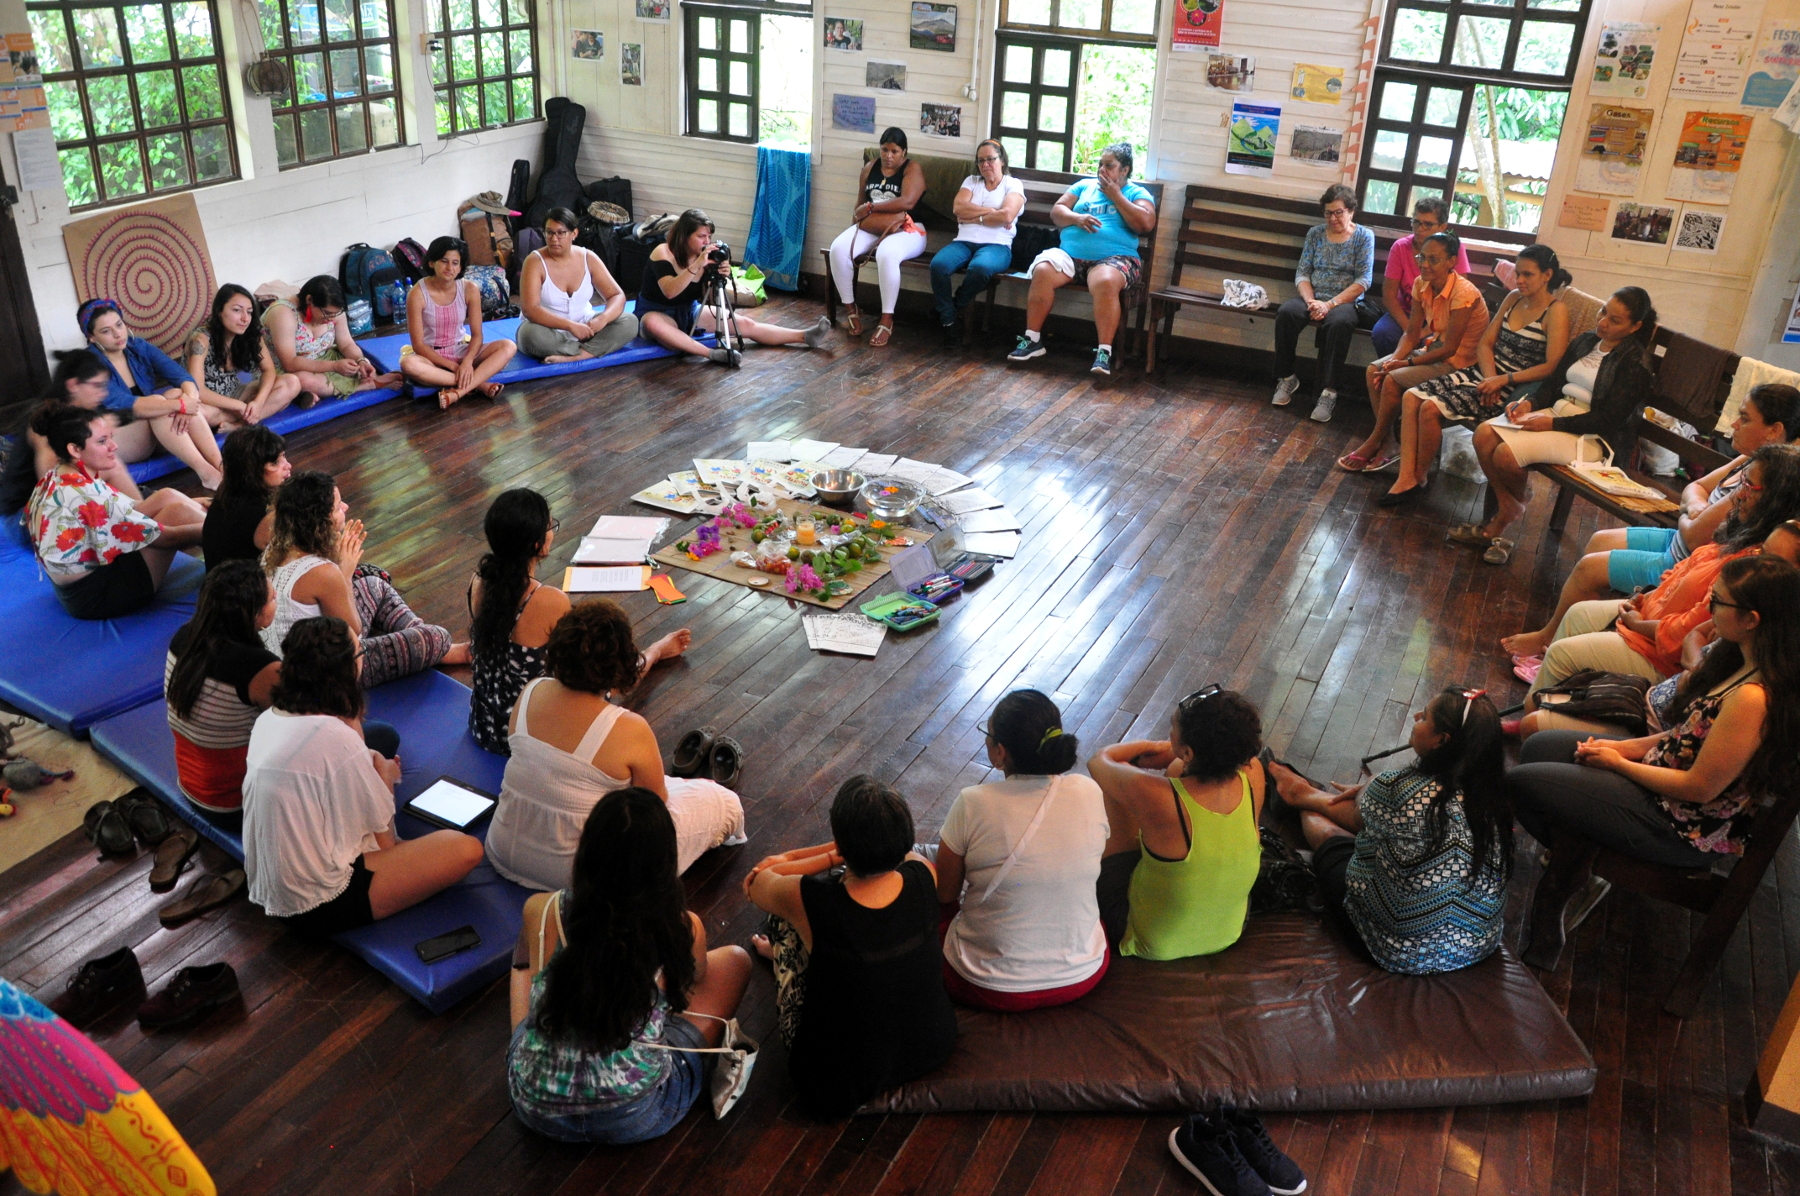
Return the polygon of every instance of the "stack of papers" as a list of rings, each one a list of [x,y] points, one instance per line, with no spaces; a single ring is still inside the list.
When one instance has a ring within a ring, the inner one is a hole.
[[[1021,523],[1008,509],[1001,507],[971,512],[961,516],[958,521],[963,530],[968,533],[1017,532],[1021,530]]]
[[[576,565],[603,565],[636,563],[642,561],[648,556],[655,541],[667,528],[669,520],[665,518],[620,516],[602,516],[588,535],[583,538],[572,559]]]
[[[566,569],[562,585],[566,593],[582,593],[636,592],[646,588],[653,569],[647,565],[626,565],[607,567],[571,567]]]
[[[886,625],[867,618],[859,613],[844,611],[825,614],[810,614],[802,616],[810,648],[821,651],[829,651],[875,657],[886,634]]]
[[[962,516],[975,511],[1003,506],[1002,501],[977,486],[976,488],[961,490],[937,499],[933,505],[947,514],[954,516]]]
[[[967,534],[962,537],[964,549],[971,553],[1005,558],[1010,559],[1016,556],[1021,537],[1018,532],[975,532]]]

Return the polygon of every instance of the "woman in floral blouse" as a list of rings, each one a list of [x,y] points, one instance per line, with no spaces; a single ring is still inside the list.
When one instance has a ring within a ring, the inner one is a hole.
[[[112,420],[105,414],[70,407],[49,425],[47,435],[58,464],[38,482],[28,505],[28,523],[42,569],[49,576],[65,609],[76,618],[97,620],[122,616],[150,604],[165,578],[176,550],[199,544],[205,511],[185,495],[166,488],[134,503],[98,475],[116,466],[118,453]]]

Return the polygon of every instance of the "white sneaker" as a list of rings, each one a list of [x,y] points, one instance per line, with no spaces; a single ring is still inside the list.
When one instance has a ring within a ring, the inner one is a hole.
[[[1310,417],[1314,421],[1323,423],[1331,420],[1337,399],[1337,391],[1330,389],[1323,389],[1320,394]]]
[[[1290,404],[1300,385],[1300,381],[1297,375],[1278,380],[1278,384],[1271,401],[1273,406],[1284,407]]]

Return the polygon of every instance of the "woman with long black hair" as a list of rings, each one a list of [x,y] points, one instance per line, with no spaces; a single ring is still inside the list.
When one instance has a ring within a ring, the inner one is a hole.
[[[200,381],[199,398],[210,413],[208,423],[226,430],[252,425],[288,407],[302,393],[300,376],[280,373],[260,329],[258,304],[251,292],[238,284],[226,283],[217,290],[208,321],[193,332],[187,344],[187,371]]]
[[[56,366],[42,402],[29,407],[14,430],[13,448],[7,452],[0,473],[0,514],[13,515],[25,506],[35,485],[53,466],[57,458],[44,432],[65,406],[74,406],[91,411],[101,409],[109,392],[111,374],[106,362],[86,349],[53,353]],[[111,469],[100,475],[111,487],[135,501],[141,497],[122,455]]]
[[[201,589],[194,618],[175,632],[165,664],[165,695],[168,722],[173,735],[179,787],[190,801],[208,811],[230,814],[240,811],[247,750],[258,714],[269,708],[281,668],[280,659],[263,645],[259,632],[274,619],[274,593],[266,576],[254,561],[237,560],[210,569]]]
[[[292,475],[292,467],[285,455],[285,439],[265,426],[253,425],[232,432],[222,445],[223,479],[205,518],[202,545],[208,571],[233,560],[258,561],[272,534],[274,493]]]

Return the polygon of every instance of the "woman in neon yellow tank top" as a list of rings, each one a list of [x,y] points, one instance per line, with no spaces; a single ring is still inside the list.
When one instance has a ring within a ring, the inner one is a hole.
[[[1266,773],[1256,760],[1262,746],[1260,717],[1247,698],[1214,685],[1183,698],[1172,715],[1169,741],[1134,741],[1106,747],[1090,761],[1090,773],[1103,791],[1111,832],[1097,888],[1103,924],[1122,954],[1164,960],[1216,953],[1235,943],[1243,930],[1250,889],[1258,874],[1261,852],[1258,824],[1268,783]]]

